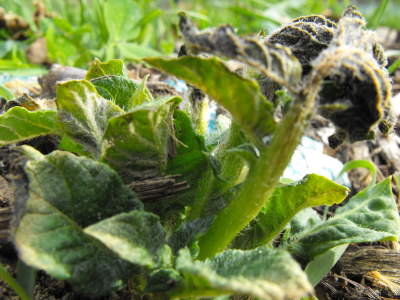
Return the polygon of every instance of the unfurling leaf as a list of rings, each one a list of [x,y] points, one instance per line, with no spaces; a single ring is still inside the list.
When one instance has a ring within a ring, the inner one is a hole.
[[[120,176],[125,181],[129,183],[133,181],[146,179],[165,175],[167,165],[168,145],[172,123],[172,115],[176,106],[180,103],[181,98],[177,97],[171,97],[138,106],[127,113],[110,119],[104,134],[102,144],[101,161],[105,162],[111,166]]]
[[[267,300],[287,300],[304,296],[312,292],[312,287],[297,262],[287,252],[280,250],[272,249],[267,246],[263,246],[253,250],[244,251],[238,250],[227,250],[203,262],[195,261],[191,258],[189,250],[185,249],[180,250],[176,263],[175,269],[183,275],[181,280],[177,286],[168,293],[171,298],[180,298],[228,295],[232,294],[249,295]]]
[[[320,96],[319,112],[322,116],[331,120],[337,129],[337,133],[330,138],[330,146],[336,148],[345,140],[352,142],[370,139],[374,137],[371,127],[377,123],[383,118],[379,128],[383,133],[387,134],[395,124],[394,114],[390,112],[391,106],[391,86],[386,67],[386,60],[381,47],[376,41],[374,34],[364,29],[366,21],[354,7],[350,6],[345,11],[332,40],[327,48],[311,64],[313,71],[311,77],[316,76],[326,78]]]
[[[128,77],[125,65],[123,64],[122,60],[112,59],[105,63],[101,63],[99,59],[95,58],[95,60],[91,65],[86,75],[85,76],[85,80],[90,80],[95,78],[104,76],[109,75],[120,75],[124,77]]]
[[[396,203],[391,191],[391,177],[373,187],[369,187],[350,199],[348,203],[336,210],[335,216],[323,222],[315,211],[311,209],[305,210],[296,215],[294,219],[290,222],[290,229],[286,232],[282,241],[284,247],[291,249],[299,256],[308,259],[324,253],[330,249],[340,245],[358,242],[387,241],[392,240],[396,241],[400,233],[400,222]]]

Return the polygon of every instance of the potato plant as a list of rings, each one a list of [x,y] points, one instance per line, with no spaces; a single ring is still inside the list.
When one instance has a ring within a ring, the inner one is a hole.
[[[400,225],[396,202],[393,197],[389,178],[353,197],[328,220],[322,221],[312,207],[340,203],[348,195],[348,189],[316,174],[309,174],[299,181],[288,184],[279,181],[315,112],[331,120],[338,131],[330,138],[330,146],[336,148],[342,143],[373,139],[376,126],[385,134],[390,133],[395,122],[391,108],[391,84],[385,67],[386,58],[373,33],[365,29],[365,20],[354,7],[348,7],[338,25],[318,15],[300,17],[267,36],[238,36],[228,24],[200,32],[182,12],[179,26],[188,52],[176,59],[148,58],[147,63],[186,81],[192,89],[183,110],[176,108],[182,102],[178,96],[155,100],[145,87],[146,77],[140,85],[128,79],[122,61],[93,62],[84,80],[74,80],[58,83],[56,102],[25,98],[14,99],[0,119],[0,139],[4,146],[43,135],[60,137],[60,150],[44,155],[29,146],[12,147],[9,156],[15,192],[11,235],[22,262],[36,269],[42,269],[55,278],[68,281],[75,290],[96,298],[127,285],[139,293],[162,299],[248,295],[263,299],[291,299],[311,295],[313,287],[292,254],[305,259],[313,259],[338,246],[356,242],[397,240]],[[232,117],[231,121],[219,123],[215,132],[204,134],[207,95],[227,109]],[[172,179],[181,187],[172,193],[149,199],[136,191],[141,184]],[[232,72],[218,56],[240,60],[248,65],[244,76]],[[280,244],[277,248],[272,242],[284,231]],[[277,122],[275,116],[281,109],[282,121]],[[210,57],[196,56],[207,52]]]

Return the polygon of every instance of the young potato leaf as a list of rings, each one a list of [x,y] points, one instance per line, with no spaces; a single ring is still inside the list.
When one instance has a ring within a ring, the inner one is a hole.
[[[198,194],[201,189],[199,182],[206,174],[209,169],[207,160],[202,153],[202,151],[206,151],[204,143],[204,137],[195,133],[191,125],[191,122],[186,113],[180,110],[175,110],[173,114],[175,127],[175,136],[178,141],[176,144],[177,150],[177,154],[173,161],[168,158],[166,173],[172,175],[181,174],[180,181],[187,181],[191,188],[180,193],[173,201],[186,206],[192,205],[195,201]]]
[[[46,271],[50,275],[60,280],[66,280],[73,285],[76,290],[97,297],[103,295],[120,286],[123,281],[127,281],[129,274],[133,271],[132,265],[114,255],[100,243],[89,236],[85,235],[82,228],[97,222],[101,218],[107,218],[119,213],[139,209],[143,209],[143,205],[132,191],[127,188],[114,172],[106,165],[84,157],[77,157],[71,153],[56,151],[46,156],[28,146],[24,146],[15,149],[16,158],[12,162],[27,161],[22,168],[14,168],[13,178],[16,185],[16,194],[14,206],[25,212],[14,216],[13,227],[13,237],[21,259],[29,266]]]
[[[175,107],[181,102],[181,98],[177,97],[171,97],[138,106],[130,112],[116,117],[109,120],[103,137],[101,161],[105,162],[111,166],[120,176],[124,180],[131,182],[164,175],[166,170],[169,138],[171,133],[172,121],[172,115]]]
[[[306,295],[312,292],[312,287],[308,281],[299,264],[291,257],[289,253],[281,250],[272,249],[267,246],[263,246],[253,250],[242,251],[240,250],[227,250],[203,262],[193,260],[188,249],[181,249],[177,258],[175,269],[181,273],[183,278],[177,286],[168,293],[171,298],[208,297],[233,294],[248,295],[267,300],[278,300],[298,298]]]
[[[125,111],[128,112],[137,106],[143,103],[152,102],[153,99],[149,91],[146,87],[145,82],[146,84],[147,77],[143,78],[142,82],[140,85],[128,78],[121,76],[104,76],[91,80],[91,83],[95,86],[97,91],[99,95],[106,99],[111,101]]]
[[[31,112],[22,107],[17,106],[8,110],[5,114],[0,116],[0,146],[15,143],[36,137],[48,134],[61,134],[57,125],[57,112],[50,110],[39,110]]]
[[[166,233],[159,221],[159,217],[151,213],[140,211],[133,211],[129,213],[123,213],[113,217],[103,220],[84,229],[84,233],[99,240],[111,250],[119,255],[119,257],[132,263],[150,268],[156,265],[155,258],[158,250],[160,250],[165,243]]]
[[[273,105],[266,100],[255,81],[243,78],[236,73],[230,71],[226,65],[216,57],[210,58],[190,57],[186,56],[178,59],[147,58],[146,62],[166,72],[195,85],[228,110],[251,138],[258,144],[262,144],[261,140],[264,136],[272,133],[276,127],[273,117]]]
[[[57,102],[59,107],[58,112],[58,123],[63,132],[71,139],[75,142],[83,146],[98,160],[100,156],[102,138],[107,125],[108,120],[113,117],[122,114],[124,111],[116,105],[100,96],[93,85],[89,82],[85,80],[72,80],[58,84],[57,91]]]
[[[260,245],[265,244],[269,242],[278,235],[296,214],[305,208],[323,205],[331,205],[335,203],[339,203],[344,200],[348,193],[348,188],[339,185],[325,177],[314,174],[310,174],[305,176],[302,180],[283,186],[275,188],[273,193],[255,220],[250,223],[252,229],[237,237],[237,245],[251,248]]]
[[[397,241],[400,231],[400,222],[396,203],[391,191],[391,177],[377,184],[375,187],[370,187],[351,198],[347,204],[337,209],[333,217],[324,222],[319,219],[314,212],[307,211],[301,215],[295,217],[290,224],[290,231],[285,236],[283,246],[293,250],[299,256],[308,259],[324,253],[328,250],[334,247],[345,244],[360,242],[388,241],[392,240]]]
[[[199,250],[197,243],[197,236],[205,233],[211,224],[214,219],[214,216],[207,216],[209,217],[196,219],[192,221],[182,223],[178,229],[169,236],[167,242],[170,246],[172,250],[174,255],[178,255],[179,250],[187,246],[190,249],[191,255],[194,259],[198,256]]]
[[[128,77],[127,71],[125,66],[122,60],[112,59],[105,63],[101,63],[99,59],[95,58],[95,60],[91,65],[88,71],[85,76],[85,80],[90,80],[94,78],[100,77],[108,75],[120,75],[124,77]]]

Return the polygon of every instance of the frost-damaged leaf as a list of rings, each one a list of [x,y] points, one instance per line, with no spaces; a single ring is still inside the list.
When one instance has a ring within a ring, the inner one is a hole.
[[[277,236],[293,217],[300,211],[306,208],[322,205],[331,205],[335,203],[339,203],[344,200],[348,193],[348,188],[341,186],[326,178],[315,174],[308,174],[301,180],[281,187],[277,187],[255,220],[251,222],[251,229],[236,238],[238,246],[242,245],[245,248],[250,248],[267,243]]]
[[[46,156],[28,146],[23,146],[14,150],[17,157],[16,162],[27,156],[27,161],[23,169],[14,168],[13,179],[17,179],[18,184],[16,188],[18,193],[14,203],[18,206],[26,205],[26,213],[15,216],[20,219],[13,223],[13,237],[21,259],[27,264],[35,268],[44,270],[49,274],[60,280],[66,280],[72,284],[76,290],[89,294],[94,297],[99,297],[122,285],[122,281],[126,282],[133,269],[129,263],[115,256],[99,242],[85,235],[82,228],[94,223],[101,218],[106,218],[122,212],[144,208],[133,192],[128,189],[118,177],[107,165],[82,157],[77,157],[66,152],[56,151]]]
[[[82,145],[97,159],[100,157],[100,149],[103,135],[107,125],[108,120],[113,117],[122,114],[123,110],[110,101],[103,98],[98,94],[94,86],[89,82],[85,80],[72,80],[58,84],[57,91],[57,102],[59,107],[58,114],[58,123],[63,132],[71,139],[75,142]]]
[[[171,299],[191,297],[205,297],[234,294],[249,295],[267,300],[280,300],[297,298],[305,296],[313,291],[313,289],[298,263],[285,251],[273,249],[265,246],[252,250],[245,251],[237,250],[228,250],[202,262],[193,260],[188,249],[184,249],[180,250],[175,269],[184,276],[177,287],[168,293]]]
[[[146,61],[153,66],[195,85],[228,110],[236,120],[249,135],[254,140],[259,143],[264,136],[272,133],[276,126],[273,117],[273,108],[272,104],[268,102],[260,92],[258,85],[254,81],[243,78],[228,69],[223,62],[216,58],[184,57],[177,59],[148,58]]]
[[[209,167],[206,159],[202,153],[202,151],[206,151],[204,143],[204,137],[195,133],[191,125],[191,122],[187,114],[179,110],[175,110],[173,115],[174,119],[174,124],[176,125],[175,134],[176,138],[179,142],[176,144],[177,148],[177,155],[173,161],[168,158],[166,174],[182,174],[178,181],[187,181],[191,188],[181,193],[172,201],[183,205],[188,206],[193,204],[201,188],[198,183],[205,174]]]
[[[159,251],[165,243],[166,233],[159,221],[159,217],[151,213],[139,211],[133,211],[129,213],[123,213],[99,222],[84,229],[84,233],[98,239],[111,250],[119,255],[118,256],[132,263],[151,268],[157,264],[155,260],[158,249]]]
[[[120,176],[124,180],[131,181],[146,179],[164,175],[167,163],[168,145],[169,137],[171,133],[170,127],[172,126],[172,115],[175,107],[181,102],[181,98],[177,97],[171,97],[138,106],[130,112],[111,119],[109,121],[105,131],[103,140],[101,161],[105,162],[111,166]]]
[[[101,63],[99,59],[95,58],[95,60],[91,65],[88,71],[85,76],[85,80],[90,80],[94,78],[100,77],[108,75],[120,75],[124,77],[128,77],[126,68],[122,60],[112,59],[105,63]]]
[[[396,123],[396,116],[391,110],[392,105],[391,98],[391,84],[386,67],[387,61],[381,47],[376,41],[375,35],[368,30],[364,30],[366,23],[364,19],[354,6],[349,6],[344,12],[334,36],[327,49],[322,52],[311,64],[313,68],[310,77],[310,82],[317,77],[322,77],[326,79],[322,89],[319,94],[320,102],[318,109],[322,116],[331,120],[337,129],[336,133],[329,138],[329,145],[333,148],[338,148],[343,141],[354,142],[374,138],[374,132],[371,127],[380,121],[378,128],[385,134],[388,134]]]
[[[192,54],[206,52],[242,61],[258,69],[278,84],[286,86],[290,90],[295,92],[300,82],[302,69],[300,64],[296,57],[292,54],[289,48],[272,44],[266,45],[256,36],[247,35],[241,37],[237,35],[232,27],[228,25],[222,25],[218,28],[199,31],[190,19],[181,13],[179,26],[182,35],[185,40],[185,45]]]
[[[189,222],[185,222],[181,224],[179,228],[168,237],[167,243],[170,245],[174,255],[178,255],[179,250],[187,246],[190,249],[191,255],[195,259],[199,253],[199,249],[197,243],[197,237],[200,235],[205,233],[210,226],[213,220],[214,220],[214,216],[208,216],[205,218],[200,218]]]
[[[39,110],[31,112],[22,107],[13,107],[6,112],[5,114],[0,116],[0,145],[5,145],[18,142],[36,137],[41,135],[52,134],[60,134],[57,124],[57,112],[49,110]]]
[[[121,76],[104,76],[91,80],[91,83],[95,86],[97,91],[99,95],[106,99],[111,101],[127,112],[131,110],[135,107],[144,103],[154,101],[150,93],[145,84],[147,77],[143,79],[140,85],[132,80],[128,78]]]
[[[321,254],[334,247],[344,244],[359,242],[365,242],[397,240],[400,232],[400,222],[396,203],[391,191],[391,177],[374,186],[366,189],[350,199],[346,205],[337,209],[334,216],[325,222],[321,221],[315,212],[307,210],[293,219],[290,224],[290,231],[287,235],[286,232],[283,246],[294,250],[296,254],[304,258],[311,258]]]

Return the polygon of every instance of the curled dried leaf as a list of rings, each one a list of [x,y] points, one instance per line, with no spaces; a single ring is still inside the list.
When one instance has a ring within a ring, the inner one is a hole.
[[[256,68],[275,82],[286,87],[293,92],[297,93],[301,77],[301,66],[298,60],[292,53],[289,48],[278,45],[266,45],[256,36],[238,36],[230,25],[222,25],[217,28],[200,31],[196,27],[191,20],[182,13],[180,15],[180,30],[185,40],[187,49],[193,54],[206,52],[242,61],[251,66]]]
[[[319,113],[330,120],[337,127],[337,133],[330,137],[330,147],[337,148],[345,140],[352,142],[375,138],[371,127],[381,121],[379,128],[385,134],[389,133],[395,123],[395,118],[391,110],[391,85],[385,65],[385,57],[381,47],[376,41],[374,35],[369,31],[364,29],[365,21],[361,14],[351,5],[345,11],[332,40],[328,48],[321,53],[318,58],[311,62],[313,69],[312,77],[319,76],[325,79],[322,89],[319,95],[320,100]]]

